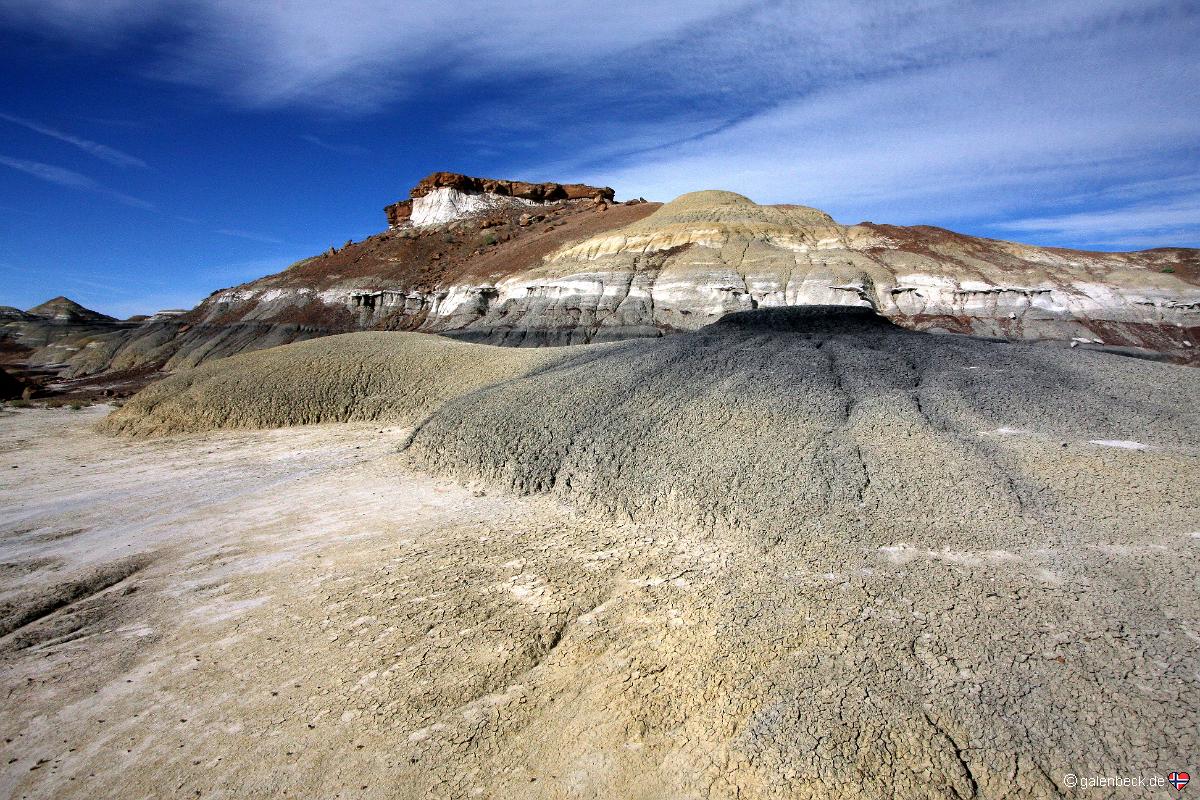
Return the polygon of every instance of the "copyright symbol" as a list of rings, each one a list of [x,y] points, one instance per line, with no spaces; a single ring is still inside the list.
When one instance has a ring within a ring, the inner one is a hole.
[[[1072,773],[1068,773],[1065,777],[1065,782],[1068,787],[1074,787],[1078,785],[1078,779],[1076,775]]]

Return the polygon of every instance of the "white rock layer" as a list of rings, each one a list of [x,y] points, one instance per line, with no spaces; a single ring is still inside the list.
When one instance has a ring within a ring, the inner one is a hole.
[[[410,222],[413,226],[422,227],[441,225],[460,219],[486,212],[495,208],[528,206],[537,205],[534,201],[490,193],[470,194],[448,187],[441,187],[413,200]]]

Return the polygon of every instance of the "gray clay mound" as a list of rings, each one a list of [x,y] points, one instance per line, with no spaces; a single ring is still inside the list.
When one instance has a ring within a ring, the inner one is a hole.
[[[1194,521],[1200,498],[1181,487],[1196,488],[1200,417],[1195,401],[1200,372],[1124,357],[908,332],[866,310],[815,308],[745,312],[695,333],[612,344],[526,376],[447,402],[422,424],[411,451],[432,468],[466,478],[480,478],[522,493],[549,491],[620,516],[743,533],[765,546],[804,539],[836,525],[842,542],[879,542],[918,531],[975,546],[1041,541],[1067,529],[1128,526],[1170,531]]]

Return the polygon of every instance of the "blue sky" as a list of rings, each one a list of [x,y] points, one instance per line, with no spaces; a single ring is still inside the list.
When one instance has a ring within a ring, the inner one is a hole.
[[[755,2],[697,0],[645,3],[530,0],[517,4],[461,0],[452,4],[366,0],[338,3],[301,0],[4,0],[0,16],[0,304],[27,307],[59,293],[116,316],[192,305],[214,290],[278,270],[292,261],[385,227],[381,206],[400,198],[424,173],[444,169],[494,177],[602,183],[619,194],[663,200],[698,188],[731,188],[762,202],[795,202],[821,207],[843,222],[921,223],[1037,243],[1111,250],[1200,245],[1200,8],[1195,3],[1116,0],[945,2],[938,0]]]

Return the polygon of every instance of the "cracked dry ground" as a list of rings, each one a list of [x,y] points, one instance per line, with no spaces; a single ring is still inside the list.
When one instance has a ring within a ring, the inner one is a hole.
[[[0,639],[1,795],[13,797],[539,797],[835,797],[851,786],[863,797],[1073,797],[1065,772],[1183,769],[1196,748],[1195,556],[1200,538],[1129,535],[1120,546],[965,552],[869,547],[763,546],[588,516],[545,499],[500,497],[416,472],[397,450],[405,430],[364,424],[194,435],[150,442],[114,441],[87,428],[103,411],[25,411],[0,417],[4,612],[20,624]]]

